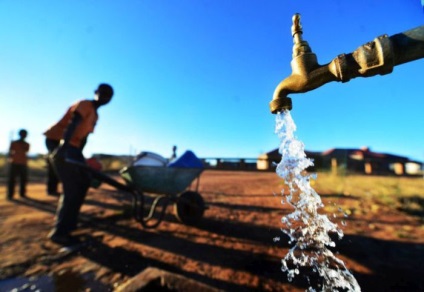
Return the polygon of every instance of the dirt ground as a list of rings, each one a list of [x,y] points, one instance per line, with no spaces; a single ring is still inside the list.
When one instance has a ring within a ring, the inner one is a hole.
[[[308,287],[305,279],[299,276],[289,283],[285,274],[281,270],[281,261],[290,247],[281,231],[281,217],[291,211],[286,204],[282,206],[279,193],[283,186],[280,178],[274,173],[250,172],[206,171],[201,175],[199,191],[209,207],[200,222],[194,226],[188,226],[179,222],[174,215],[172,206],[168,207],[164,220],[156,229],[144,229],[132,216],[131,195],[104,184],[99,189],[90,189],[82,210],[80,224],[75,234],[85,245],[75,252],[71,252],[47,240],[46,236],[52,226],[58,198],[46,195],[44,182],[33,182],[29,185],[28,198],[6,201],[4,182],[0,187],[0,291],[32,291],[29,283],[35,283],[36,279],[45,279],[49,284],[38,282],[38,290],[45,291],[112,291],[147,268],[152,267],[171,272],[224,291],[304,291]],[[424,231],[421,218],[398,210],[382,207],[380,213],[353,213],[346,219],[345,237],[337,243],[335,250],[358,281],[362,291],[424,291]],[[325,203],[348,205],[350,200],[361,200],[355,197],[336,194],[321,195]],[[274,237],[281,237],[281,241],[274,241]]]

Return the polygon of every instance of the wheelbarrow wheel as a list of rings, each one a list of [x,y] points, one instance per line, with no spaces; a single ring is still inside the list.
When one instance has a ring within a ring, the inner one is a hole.
[[[190,191],[185,192],[178,195],[177,200],[174,206],[175,215],[181,222],[187,225],[193,225],[197,224],[202,217],[205,209],[204,201],[200,194],[196,192]]]

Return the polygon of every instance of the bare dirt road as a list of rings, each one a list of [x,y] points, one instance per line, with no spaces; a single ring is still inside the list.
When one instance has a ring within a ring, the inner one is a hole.
[[[12,287],[24,290],[29,280],[42,291],[113,291],[147,268],[152,267],[191,279],[208,287],[226,291],[305,291],[308,283],[300,276],[290,283],[281,271],[281,260],[288,251],[289,246],[281,231],[281,217],[291,211],[287,205],[281,205],[279,193],[284,186],[275,173],[206,171],[201,176],[199,191],[209,207],[205,212],[203,219],[195,226],[188,226],[179,222],[174,215],[172,207],[168,207],[164,221],[156,229],[144,229],[133,219],[131,211],[131,195],[103,184],[100,188],[90,190],[81,214],[81,223],[75,234],[85,245],[73,253],[47,240],[46,236],[52,225],[58,198],[47,196],[43,182],[33,182],[29,185],[28,198],[6,201],[4,184],[0,186],[0,291],[8,291]],[[337,243],[336,250],[357,279],[363,291],[424,291],[424,231],[422,227],[422,218],[401,211],[380,206],[381,213],[354,213],[346,219],[348,224],[344,227],[345,237]],[[359,197],[325,193],[322,197],[325,204],[331,202],[343,205],[356,204],[361,201]],[[274,237],[281,237],[280,241],[275,242]]]

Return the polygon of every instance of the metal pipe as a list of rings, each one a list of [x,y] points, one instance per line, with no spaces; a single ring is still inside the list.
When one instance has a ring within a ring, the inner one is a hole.
[[[332,81],[347,82],[353,78],[360,77],[370,77],[378,74],[383,75],[391,73],[395,66],[422,58],[424,58],[424,26],[391,36],[383,35],[361,46],[353,52],[348,54],[342,54],[333,59],[330,63],[323,65],[318,64],[316,55],[312,51],[307,42],[302,39],[303,30],[300,21],[300,15],[296,13],[293,17],[292,34],[294,42],[293,49],[293,58],[291,62],[292,74],[281,82],[275,89],[273,98],[270,104],[271,113],[276,113],[286,109],[291,110],[292,104],[288,94],[293,93],[301,93],[310,91]]]
[[[424,26],[421,26],[414,29],[398,34],[391,36],[390,39],[393,45],[395,60],[395,65],[399,65],[405,63],[419,59],[424,57]]]

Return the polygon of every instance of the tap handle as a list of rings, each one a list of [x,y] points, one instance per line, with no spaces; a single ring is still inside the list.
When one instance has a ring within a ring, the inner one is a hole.
[[[293,24],[291,28],[291,31],[294,43],[296,44],[301,42],[302,40],[302,36],[303,32],[301,23],[300,22],[300,15],[301,14],[297,13],[292,17]]]

